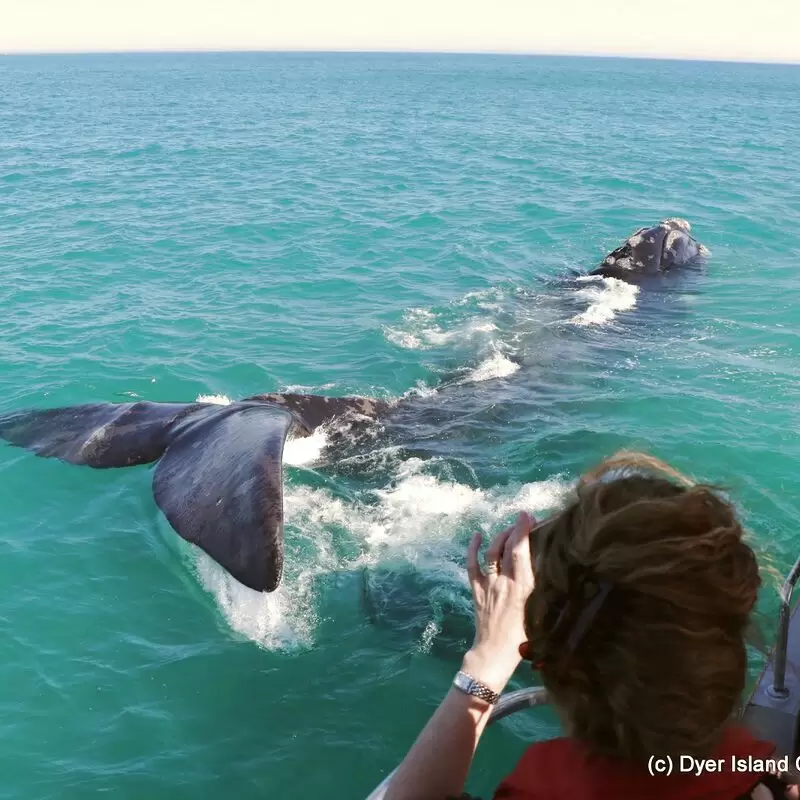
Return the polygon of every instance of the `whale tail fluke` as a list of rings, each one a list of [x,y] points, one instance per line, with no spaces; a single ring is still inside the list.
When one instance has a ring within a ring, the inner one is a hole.
[[[0,416],[0,438],[44,457],[55,457],[70,463],[98,468],[125,467],[158,461],[153,482],[154,498],[177,534],[201,548],[242,584],[257,591],[273,591],[280,584],[283,568],[283,516],[282,461],[284,442],[297,420],[290,411],[268,403],[235,403],[227,406],[138,402],[119,404],[95,404],[52,409],[19,411]]]
[[[171,425],[183,415],[191,411],[194,406],[182,404],[138,402],[134,403],[110,404],[104,403],[47,409],[23,410],[0,416],[0,437],[14,445],[26,448],[42,457],[55,457],[70,463],[98,468],[124,467],[153,462],[162,455],[167,445],[167,438]]]

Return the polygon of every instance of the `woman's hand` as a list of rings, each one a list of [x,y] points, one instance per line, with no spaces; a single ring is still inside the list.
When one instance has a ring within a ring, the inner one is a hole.
[[[465,657],[461,668],[475,679],[484,683],[500,694],[521,660],[519,646],[526,641],[524,625],[525,604],[534,586],[529,537],[534,521],[523,511],[513,526],[501,532],[494,540],[486,552],[486,571],[478,563],[478,553],[482,538],[480,532],[474,535],[468,550],[467,569],[472,590],[476,616],[476,636],[472,647]]]

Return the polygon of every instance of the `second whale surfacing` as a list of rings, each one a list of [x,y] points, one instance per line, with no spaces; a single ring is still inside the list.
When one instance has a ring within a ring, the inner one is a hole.
[[[283,452],[288,437],[308,436],[321,426],[335,422],[336,438],[351,440],[378,422],[401,416],[406,426],[413,423],[417,402],[413,397],[392,402],[364,397],[327,397],[309,394],[275,393],[255,395],[226,405],[204,402],[182,403],[137,402],[88,404],[48,409],[25,409],[0,416],[0,437],[39,456],[100,469],[135,466],[158,462],[153,477],[153,497],[174,530],[184,539],[203,550],[241,584],[258,592],[274,592],[282,581],[284,562]],[[701,261],[709,252],[689,235],[690,227],[686,220],[669,219],[652,228],[637,231],[590,274],[632,282]]]

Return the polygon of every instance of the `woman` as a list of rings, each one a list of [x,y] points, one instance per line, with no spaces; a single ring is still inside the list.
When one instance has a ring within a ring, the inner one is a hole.
[[[761,582],[757,562],[733,507],[708,486],[693,484],[666,465],[648,456],[624,453],[607,460],[582,478],[566,507],[539,526],[522,512],[515,525],[499,534],[485,553],[485,569],[479,565],[480,534],[474,536],[468,551],[468,570],[476,613],[476,635],[453,686],[398,769],[385,800],[443,800],[461,795],[476,747],[497,698],[524,657],[539,672],[569,736],[532,745],[494,794],[495,800],[577,800],[601,798],[713,798],[717,800],[798,798],[797,788],[770,774],[731,771],[731,755],[769,759],[775,746],[757,740],[733,720],[745,686],[747,666],[745,636]],[[677,766],[681,755],[720,760],[720,771],[650,776],[651,757]]]

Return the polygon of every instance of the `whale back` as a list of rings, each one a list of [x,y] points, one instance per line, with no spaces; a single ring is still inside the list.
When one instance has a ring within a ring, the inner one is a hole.
[[[386,401],[361,396],[329,397],[312,394],[288,393],[270,393],[256,395],[246,398],[246,401],[262,402],[276,405],[293,413],[305,426],[307,435],[322,425],[337,419],[356,427],[370,424],[385,414],[392,408],[392,404]]]

